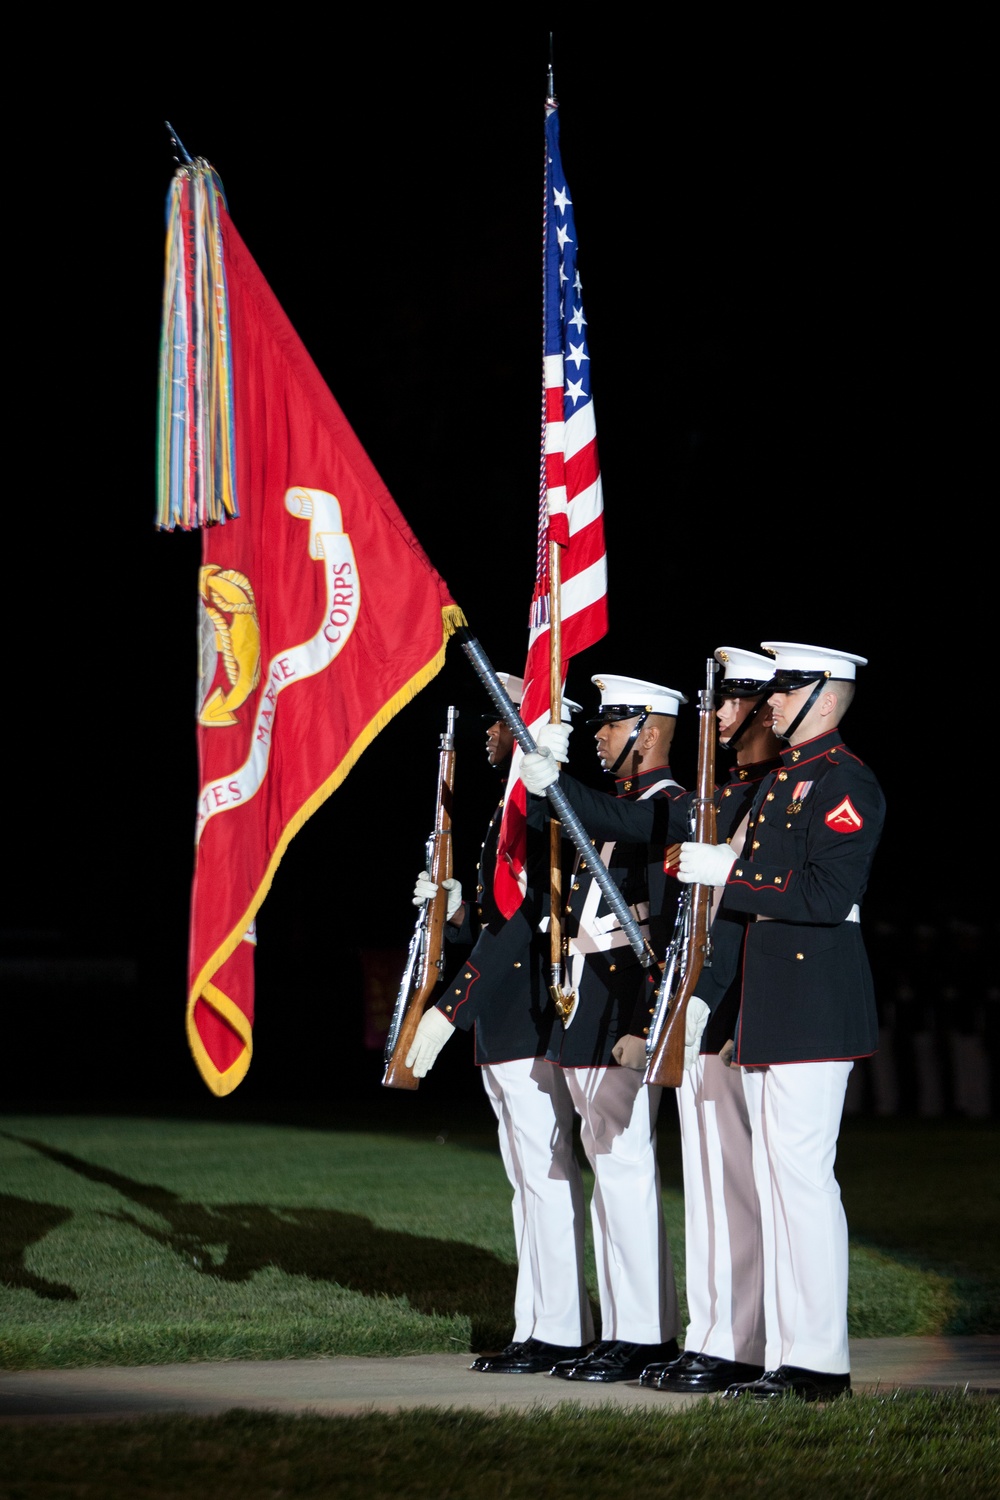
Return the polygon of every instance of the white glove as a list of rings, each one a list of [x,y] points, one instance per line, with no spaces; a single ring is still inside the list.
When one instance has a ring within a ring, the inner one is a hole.
[[[696,996],[691,996],[687,1004],[685,1015],[685,1047],[684,1064],[685,1070],[692,1068],[700,1055],[702,1039],[710,1013],[708,1005]]]
[[[531,793],[541,795],[559,779],[559,765],[552,752],[547,750],[529,753],[523,756],[520,763],[520,777],[527,790]]]
[[[568,762],[568,745],[572,726],[562,723],[545,722],[539,728],[535,737],[537,747],[539,751],[550,750],[556,760],[564,764]]]
[[[646,1042],[644,1038],[631,1035],[627,1035],[618,1041],[612,1050],[612,1057],[620,1066],[639,1071],[645,1071],[647,1060]]]
[[[432,899],[437,895],[438,887],[425,870],[417,876],[412,900],[413,904],[419,906]],[[448,878],[441,883],[441,887],[446,893],[446,921],[450,920],[462,903],[462,885],[456,878]]]
[[[431,1006],[423,1015],[416,1030],[413,1042],[405,1057],[405,1065],[412,1071],[415,1078],[422,1078],[429,1072],[442,1048],[454,1033],[455,1027],[435,1006]]]
[[[446,893],[446,921],[450,921],[462,903],[462,884],[457,878],[450,877],[441,883],[443,889]]]
[[[692,842],[681,843],[677,879],[684,883],[695,883],[712,886],[725,884],[737,856],[735,851],[726,843],[716,845]]]

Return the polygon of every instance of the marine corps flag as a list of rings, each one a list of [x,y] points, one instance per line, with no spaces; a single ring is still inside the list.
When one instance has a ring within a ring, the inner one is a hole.
[[[377,732],[442,668],[447,638],[465,620],[407,524],[229,219],[220,183],[208,163],[198,159],[177,169],[169,201],[160,398],[159,527],[204,527],[198,598],[200,663],[197,702],[199,778],[189,952],[187,1035],[198,1068],[211,1091],[225,1096],[245,1077],[253,1048],[255,917],[289,841],[345,777]]]

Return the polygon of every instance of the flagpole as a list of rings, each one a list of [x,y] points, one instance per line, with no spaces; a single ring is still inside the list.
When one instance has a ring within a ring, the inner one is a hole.
[[[610,909],[616,917],[635,954],[645,968],[655,962],[655,954],[643,935],[633,914],[563,790],[557,781],[546,789],[546,796],[580,855],[584,858]],[[510,730],[524,754],[537,750],[535,741],[478,641],[466,625],[455,629],[453,636],[482,682],[501,718]]]
[[[557,1006],[566,1006],[568,998],[562,988],[562,835],[560,822],[554,816],[550,821],[550,952],[551,977],[550,989]],[[562,717],[561,573],[559,546],[549,540],[550,668],[550,722],[560,724]]]
[[[562,831],[558,820],[554,816],[550,821],[550,991],[561,1014],[569,999],[562,990]],[[561,568],[559,545],[548,539],[550,674],[550,723],[561,723],[562,715]],[[548,101],[555,106],[553,35],[550,31],[547,82]],[[543,391],[543,426],[545,418],[544,395]],[[545,470],[543,454],[543,478]]]
[[[193,164],[191,157],[180,140],[173,127],[169,121],[163,121],[169,133],[171,142],[180,152],[183,163],[189,165]]]

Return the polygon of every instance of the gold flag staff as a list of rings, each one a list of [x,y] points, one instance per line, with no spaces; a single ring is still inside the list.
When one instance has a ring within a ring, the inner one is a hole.
[[[550,823],[550,956],[551,975],[550,993],[560,1020],[567,1022],[575,1004],[575,993],[566,991],[562,984],[562,835],[560,821],[552,816]],[[562,719],[561,582],[559,546],[550,540],[548,544],[549,551],[550,657],[550,722],[557,725]]]

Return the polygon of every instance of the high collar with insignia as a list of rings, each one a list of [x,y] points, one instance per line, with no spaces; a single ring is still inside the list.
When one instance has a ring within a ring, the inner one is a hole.
[[[828,732],[794,746],[786,746],[781,752],[781,761],[785,767],[797,769],[810,761],[830,755],[835,751],[845,747],[838,728]]]
[[[649,787],[660,781],[673,779],[669,766],[659,766],[654,768],[640,770],[639,774],[617,778],[615,784],[615,795],[619,797],[634,798],[639,796]]]
[[[730,768],[729,778],[728,785],[744,785],[756,783],[772,771],[777,770],[781,763],[780,755],[767,760],[743,765],[735,764]]]

